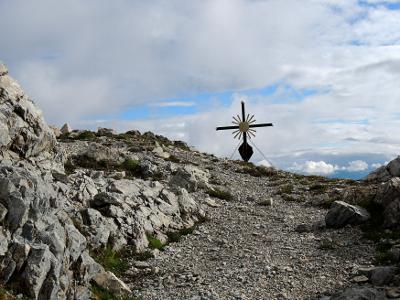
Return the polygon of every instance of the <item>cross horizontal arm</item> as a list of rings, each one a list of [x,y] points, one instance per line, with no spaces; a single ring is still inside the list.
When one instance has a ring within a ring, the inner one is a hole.
[[[226,126],[224,127],[218,127],[216,128],[217,132],[219,130],[224,130],[235,129],[239,129],[239,126]]]
[[[261,124],[257,124],[249,125],[249,128],[264,127],[273,126],[273,124],[271,123],[259,123]]]

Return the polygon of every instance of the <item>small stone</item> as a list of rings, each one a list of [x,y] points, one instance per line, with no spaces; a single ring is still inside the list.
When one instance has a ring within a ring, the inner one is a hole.
[[[312,231],[312,227],[310,225],[306,224],[299,224],[295,229],[296,232],[301,233],[305,233],[310,232]]]
[[[218,208],[216,207],[221,207],[221,204],[219,204],[213,199],[209,198],[208,197],[205,201],[206,204],[211,207]]]
[[[273,198],[271,197],[268,198],[259,202],[258,205],[263,206],[273,206]]]
[[[386,296],[391,299],[398,298],[400,298],[400,288],[398,287],[393,287],[395,288],[390,288],[386,289]]]
[[[148,263],[144,261],[135,261],[134,263],[134,267],[138,269],[143,269],[150,268],[150,267],[149,263]]]
[[[0,61],[0,76],[2,76],[8,74],[8,70],[6,66]]]
[[[364,275],[359,275],[361,276],[357,276],[352,279],[353,282],[358,283],[365,283],[369,281],[369,278],[368,277]]]

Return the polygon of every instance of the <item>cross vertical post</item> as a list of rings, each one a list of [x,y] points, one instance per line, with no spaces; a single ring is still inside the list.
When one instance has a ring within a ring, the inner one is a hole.
[[[245,122],[245,104],[242,100],[241,104],[242,112],[242,123]],[[247,145],[247,133],[245,132],[243,132],[243,144],[246,145]]]

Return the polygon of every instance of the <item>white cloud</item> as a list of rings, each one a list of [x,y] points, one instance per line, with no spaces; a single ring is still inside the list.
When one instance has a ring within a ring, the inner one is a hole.
[[[368,169],[369,165],[365,161],[359,160],[355,160],[357,161],[351,161],[346,168],[347,171],[352,172],[364,171]]]
[[[381,167],[382,166],[384,165],[380,163],[374,163],[371,165],[372,169],[377,169]]]
[[[271,162],[265,159],[262,160],[258,162],[257,161],[257,165],[268,167],[269,167],[273,166]]]
[[[159,107],[191,107],[196,105],[196,103],[194,102],[175,101],[174,101],[169,101],[171,102],[159,102],[151,103],[150,106]]]
[[[334,173],[335,171],[339,169],[339,167],[335,165],[330,164],[323,161],[306,161],[306,162],[302,164],[296,163],[294,163],[291,169],[295,171],[308,174],[321,175],[330,175]]]
[[[39,104],[49,122],[61,125],[68,121],[75,127],[89,127],[106,126],[124,130],[137,128],[143,131],[149,130],[175,138],[183,139],[201,150],[229,157],[237,143],[228,132],[215,132],[215,126],[230,124],[232,115],[239,113],[241,98],[245,97],[249,113],[255,113],[258,122],[274,122],[274,128],[259,128],[254,142],[275,165],[289,168],[296,159],[317,163],[330,161],[318,166],[330,173],[338,165],[356,169],[364,166],[348,165],[349,161],[363,160],[367,164],[391,159],[399,152],[400,138],[397,134],[400,120],[398,79],[400,75],[399,12],[380,5],[371,7],[359,4],[358,0],[281,0],[259,1],[242,0],[144,1],[86,1],[80,0],[62,1],[40,0],[34,2],[15,0],[0,2],[0,58],[6,62],[12,75],[16,77]],[[182,106],[179,95],[211,94],[228,90],[237,92],[228,106],[218,105],[220,98],[195,115],[134,121],[117,119],[118,113],[129,108],[146,104]],[[323,91],[307,97],[301,101],[281,87],[271,96],[246,93],[243,89],[264,87],[279,82],[298,90],[308,88]],[[262,160],[262,156],[255,150],[254,161]],[[161,102],[166,99],[178,99],[173,101]]]

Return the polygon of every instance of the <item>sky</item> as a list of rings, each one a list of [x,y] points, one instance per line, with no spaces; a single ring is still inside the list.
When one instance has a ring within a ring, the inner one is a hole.
[[[360,178],[400,154],[400,75],[400,1],[360,0],[158,0],[139,1],[131,0],[98,1],[76,0],[0,0],[0,59],[42,110],[48,123],[60,126],[67,122],[75,129],[106,127],[114,128],[121,132],[133,129],[150,131],[183,141],[203,152],[212,153],[220,157],[230,157],[238,143],[229,132],[214,131],[216,126],[230,125],[233,115],[240,113],[240,102],[245,100],[247,112],[254,115],[257,122],[273,122],[275,127],[259,128],[253,142],[261,152],[254,149],[253,162],[270,161],[275,167],[300,173],[337,177]],[[240,159],[237,151],[232,158]]]

